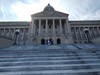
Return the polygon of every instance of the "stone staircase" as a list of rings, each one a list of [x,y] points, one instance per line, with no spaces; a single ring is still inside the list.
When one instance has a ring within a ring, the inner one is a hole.
[[[1,50],[0,51],[0,75],[100,75],[100,50],[96,48],[94,49],[81,49],[81,50],[77,48],[76,49],[73,47],[75,49],[69,49],[67,45],[65,45],[63,46],[67,48],[61,48],[59,44],[58,46],[38,46],[15,46]],[[47,48],[45,49],[44,47],[45,47]],[[70,47],[72,47],[71,45]]]

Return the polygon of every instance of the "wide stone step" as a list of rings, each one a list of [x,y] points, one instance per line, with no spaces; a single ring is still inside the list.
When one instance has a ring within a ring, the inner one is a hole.
[[[31,58],[35,59],[38,58],[36,59],[40,58],[38,59],[44,58],[42,59],[47,58],[45,59],[49,58],[47,59],[52,58],[53,60],[53,58],[57,59],[56,58],[58,59],[63,58],[68,59],[66,58],[71,59],[75,59],[73,58],[78,59],[76,58],[80,59],[84,59],[87,58],[85,59],[91,58],[95,58],[93,59],[98,58],[100,58],[100,56],[98,55],[90,56],[92,55],[84,55],[86,56],[82,55],[66,55],[68,56],[64,55],[41,55],[43,56],[39,55],[38,56],[34,55],[19,55],[21,56],[17,55],[12,55],[6,56],[8,55],[4,56],[6,55],[2,56],[0,56],[0,60],[8,58],[6,59],[14,59],[18,58],[16,59],[20,58],[24,59],[25,58]]]
[[[1,52],[0,57],[8,55],[6,56],[31,56],[29,55],[36,56],[69,56],[80,55],[81,56],[82,55],[87,56],[91,56],[89,55],[93,56],[97,55],[100,56],[100,54],[92,53],[22,53],[18,52],[20,53],[2,53]]]
[[[1,57],[0,62],[5,62],[10,61],[8,62],[17,61],[32,61],[41,60],[39,61],[44,60],[76,60],[83,59],[81,60],[90,59],[88,60],[93,59],[95,59],[93,60],[98,59],[100,58],[96,56],[89,57],[87,56],[88,57],[76,56],[72,57],[74,56],[70,57],[31,57],[17,58],[2,58]]]
[[[40,68],[47,68],[60,67],[73,67],[73,68],[77,67],[75,68],[80,67],[87,67],[96,68],[100,68],[100,63],[87,63],[83,64],[79,63],[80,64],[59,64],[61,65],[57,64],[55,64],[49,65],[51,64],[41,65],[43,64],[38,65],[32,64],[23,65],[19,65],[5,66],[1,66],[0,69],[5,69],[14,68],[12,69],[17,68],[26,68],[30,67],[31,69],[31,67]]]
[[[8,48],[2,49],[5,50],[22,50],[20,49],[26,50],[39,49],[76,49],[78,48],[72,45],[46,45],[34,46],[30,45],[32,46],[29,45],[25,45],[27,46],[13,46]]]
[[[73,60],[78,59],[84,59],[82,60],[87,59],[99,59],[100,57],[94,56],[78,56],[80,57],[75,56],[77,57],[73,56],[71,57],[25,57],[21,58],[23,57],[19,58],[0,58],[0,62],[5,62],[10,61],[8,62],[17,61],[28,61],[33,60],[31,61],[38,60],[71,60],[75,59]]]
[[[10,66],[23,65],[42,65],[40,64],[45,65],[49,65],[47,64],[53,65],[60,64],[58,65],[63,64],[81,64],[90,63],[88,64],[93,63],[100,63],[100,59],[94,59],[96,60],[92,59],[87,60],[89,59],[85,60],[46,60],[38,61],[40,60],[36,61],[16,61],[8,62],[10,61],[6,62],[0,62],[0,65],[1,67],[6,66]]]
[[[53,52],[9,52],[11,51],[7,52],[1,52],[0,50],[0,54],[7,54],[5,53],[9,54],[12,53],[16,54],[14,53],[19,54],[27,54],[25,53],[32,54],[36,54],[34,53],[41,54],[46,54],[44,53],[51,54],[60,54],[58,53],[63,54],[68,54],[72,53],[73,54],[77,53],[82,54],[90,54],[88,53],[93,54],[100,53],[98,52],[80,52],[70,51],[68,52],[64,51],[58,52],[60,51],[56,52],[51,51]]]
[[[51,70],[37,71],[25,71],[11,72],[1,72],[0,74],[3,75],[59,75],[57,74],[62,75],[81,75],[79,74],[84,75],[97,75],[98,72],[100,72],[100,69],[84,69],[80,70]]]
[[[100,61],[100,59],[85,59],[79,60],[81,59],[77,59],[69,60],[71,59],[67,60],[59,59],[61,60],[23,60],[15,61],[11,62],[13,61],[1,62],[0,63],[11,63],[9,62],[14,63],[27,62],[68,62],[79,61],[83,61],[81,60],[86,61]]]
[[[19,50],[10,49],[6,50],[1,49],[2,52],[6,51],[9,52],[9,51],[14,52],[14,51],[17,52],[39,52],[37,51],[42,52],[50,52],[55,51],[53,52],[62,51],[67,51],[65,52],[74,51],[78,52],[76,51],[83,52],[87,52],[96,51],[100,51],[99,49],[81,49],[83,50],[77,49],[40,49],[42,48],[38,49],[32,49],[24,50],[23,48]],[[16,48],[18,48],[17,46]]]
[[[79,65],[81,66],[45,66],[43,67],[39,66],[41,67],[28,66],[20,66],[16,67],[18,66],[11,67],[7,68],[9,67],[4,67],[2,68],[1,66],[0,71],[1,72],[10,72],[23,71],[38,71],[51,70],[76,70],[89,69],[100,69],[100,65],[95,65],[89,66],[91,65],[83,66]],[[99,66],[99,67],[98,68],[98,66]],[[18,67],[19,67],[19,68],[18,69]]]
[[[21,53],[23,51],[45,51],[54,50],[55,51],[60,50],[67,51],[65,50],[70,51],[79,51],[88,50],[86,51],[93,50],[98,51],[100,49],[98,48],[90,48],[82,49],[82,50],[75,48],[77,49],[71,48],[62,48],[64,47],[56,49],[48,48],[38,48],[40,47],[31,49],[29,47],[29,49],[25,47],[27,46],[12,46],[14,47],[10,47],[5,49],[0,49],[3,51],[20,51],[21,49]],[[52,46],[47,46],[50,47]],[[58,45],[57,47],[59,47]]]
[[[47,52],[90,52],[95,51],[96,52],[100,52],[100,50],[95,50],[97,49],[91,50],[92,49],[88,50],[76,50],[64,49],[55,49],[57,50],[53,49],[55,50],[52,49],[48,50],[44,49],[44,50],[39,49],[35,50],[25,50],[21,49],[23,50],[0,50],[2,52],[21,52],[19,53],[23,52],[21,53],[28,52],[44,52],[42,53]]]

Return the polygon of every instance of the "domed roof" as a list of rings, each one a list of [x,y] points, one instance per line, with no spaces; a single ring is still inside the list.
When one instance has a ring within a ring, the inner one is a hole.
[[[55,11],[53,7],[49,4],[44,8],[43,12],[51,12]]]

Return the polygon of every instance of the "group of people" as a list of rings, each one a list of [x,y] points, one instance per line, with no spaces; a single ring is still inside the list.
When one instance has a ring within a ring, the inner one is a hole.
[[[46,42],[47,45],[52,45],[53,43],[52,39],[47,39]]]

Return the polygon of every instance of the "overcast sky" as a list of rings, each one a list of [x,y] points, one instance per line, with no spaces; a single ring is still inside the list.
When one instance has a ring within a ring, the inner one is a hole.
[[[31,14],[32,14],[42,11],[47,4],[50,3],[50,5],[54,7],[55,10],[60,11],[66,13],[70,14],[69,15],[69,20],[100,20],[100,0],[0,0],[0,21],[31,21]]]

